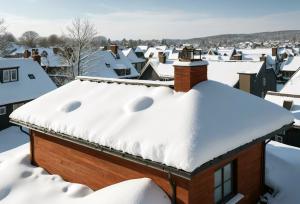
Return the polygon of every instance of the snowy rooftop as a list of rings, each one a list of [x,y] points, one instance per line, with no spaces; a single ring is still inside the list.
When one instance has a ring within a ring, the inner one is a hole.
[[[285,100],[286,101],[293,101],[293,104],[290,111],[294,115],[295,119],[294,121],[295,121],[294,125],[298,127],[300,127],[300,91],[299,90],[299,95],[279,94],[272,94],[270,91],[265,97],[265,99],[274,103],[282,107]]]
[[[83,70],[85,72],[81,75],[88,76],[100,77],[115,78],[132,78],[137,77],[140,75],[126,56],[125,57],[122,51],[118,50],[118,57],[111,52],[112,51],[106,50],[108,51],[97,51],[95,52],[86,59],[84,63],[87,68]],[[117,74],[114,70],[115,69],[120,69],[120,67],[130,69],[130,74],[122,75],[121,76]]]
[[[237,73],[248,72],[255,73],[259,73],[261,69],[263,66],[263,62],[245,61],[209,61],[208,68],[208,79],[220,82],[224,84],[226,84],[233,87],[234,86],[238,83],[239,79],[239,74]],[[149,62],[157,74],[161,77],[175,78],[174,77],[174,67],[173,65],[175,61],[169,60],[166,61],[166,63],[159,63],[157,59],[150,59]]]
[[[129,48],[125,50],[122,50],[123,54],[129,59],[131,63],[141,63],[145,62],[145,59],[139,58],[137,56],[133,50],[132,48]]]
[[[205,163],[236,148],[281,128],[294,120],[290,112],[271,103],[259,98],[214,81],[208,81],[197,84],[187,93],[177,92],[167,87],[149,87],[142,85],[131,85],[76,80],[17,109],[10,116],[13,120],[32,125],[92,142],[147,159],[190,172]],[[44,104],[48,104],[46,110]]]
[[[281,93],[297,94],[300,95],[300,71],[297,71],[292,77],[285,85],[281,91]]]
[[[300,56],[296,56],[292,57],[288,57],[288,59],[284,62],[282,63],[281,67],[281,71],[297,71],[300,67]]]
[[[11,82],[5,83],[0,83],[0,105],[3,105],[12,103],[25,101],[34,99],[56,88],[56,87],[52,80],[48,76],[41,66],[36,62],[31,59],[16,59],[11,58],[7,59],[0,59],[0,68],[19,67],[19,77],[18,81]],[[29,74],[34,75],[35,79],[29,79]]]

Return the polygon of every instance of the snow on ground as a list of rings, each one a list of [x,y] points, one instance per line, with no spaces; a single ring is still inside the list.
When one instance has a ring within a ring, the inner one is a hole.
[[[151,179],[145,178],[130,180],[110,186],[94,192],[89,188],[84,185],[66,182],[60,176],[54,175],[50,175],[40,167],[35,167],[30,164],[29,149],[29,143],[19,146],[27,141],[27,135],[21,132],[16,127],[12,127],[0,132],[0,147],[1,151],[0,158],[0,204],[24,204],[28,203],[33,204],[54,204],[66,204],[70,203],[75,204],[80,203],[99,204],[119,204],[121,199],[121,204],[170,204],[170,200],[167,196]],[[17,147],[5,152],[2,151]]]
[[[29,136],[22,132],[21,132],[19,128],[15,126],[13,126],[11,127],[6,129],[2,131],[0,131],[0,153],[11,149],[26,143],[29,141]]]
[[[288,204],[299,203],[300,199],[299,189],[300,177],[300,148],[297,148],[273,141],[267,145],[266,152],[266,184],[273,188],[277,194],[275,197],[268,195],[268,201],[272,204]]]

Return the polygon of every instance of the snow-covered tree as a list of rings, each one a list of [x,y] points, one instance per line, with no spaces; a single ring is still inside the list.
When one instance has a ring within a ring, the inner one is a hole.
[[[82,75],[87,68],[86,66],[88,57],[96,50],[92,45],[93,40],[97,34],[95,26],[87,19],[75,18],[70,26],[67,27],[67,32],[68,30],[67,36],[65,39],[65,45],[63,50],[62,55],[66,61],[70,64],[72,71],[73,78],[79,75]]]
[[[7,49],[9,46],[9,44],[5,38],[6,28],[6,26],[4,24],[4,20],[2,19],[0,19],[0,56],[4,55],[5,54]]]

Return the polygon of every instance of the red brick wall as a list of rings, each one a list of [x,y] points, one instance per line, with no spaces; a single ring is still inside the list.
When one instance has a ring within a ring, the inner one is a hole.
[[[196,175],[191,184],[191,187],[189,197],[190,204],[207,203],[214,203],[214,172],[221,167],[232,161],[236,160],[237,176],[237,193],[242,193],[245,197],[239,202],[242,204],[250,204],[257,203],[259,197],[262,193],[263,182],[262,179],[262,170],[263,148],[264,148],[262,143],[258,143],[242,151],[236,155],[211,167],[200,173]]]
[[[203,81],[206,81],[207,79],[207,65],[203,65],[205,66],[190,67],[184,66],[175,66],[174,80],[175,82],[175,91],[182,92],[186,92],[190,90],[193,86]]]

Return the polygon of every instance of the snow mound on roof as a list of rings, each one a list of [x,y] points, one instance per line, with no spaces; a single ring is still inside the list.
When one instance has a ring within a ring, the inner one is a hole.
[[[52,203],[61,204],[78,204],[87,203],[91,204],[95,203],[110,204],[170,204],[170,200],[167,196],[151,179],[145,178],[125,181],[94,192],[86,186],[79,184],[66,182],[60,177],[56,175],[50,175],[40,167],[35,167],[30,164],[28,145],[26,149],[19,149],[5,157],[0,154],[0,200],[1,204],[24,204],[28,203],[33,204],[54,204]]]
[[[197,84],[193,89],[186,93],[178,92],[166,87],[150,87],[139,85],[112,84],[76,80],[58,89],[23,106],[12,113],[11,118],[27,123],[36,125],[49,130],[79,138],[124,152],[191,172],[201,165],[240,146],[266,135],[292,122],[294,118],[290,112],[274,104],[257,97],[214,81],[208,81]],[[70,101],[81,101],[82,105],[75,111],[66,114],[55,110],[62,105]],[[133,102],[130,106],[133,111],[138,110],[142,107],[143,111],[130,112],[126,111],[127,104]],[[150,102],[150,97],[154,102],[149,106]],[[43,105],[47,103],[47,110]]]
[[[268,196],[268,201],[272,204],[295,203],[299,203],[300,198],[299,189],[298,187],[300,182],[300,156],[300,148],[294,147],[273,141],[267,145],[266,150],[266,183],[276,191],[277,193],[276,197]]]

